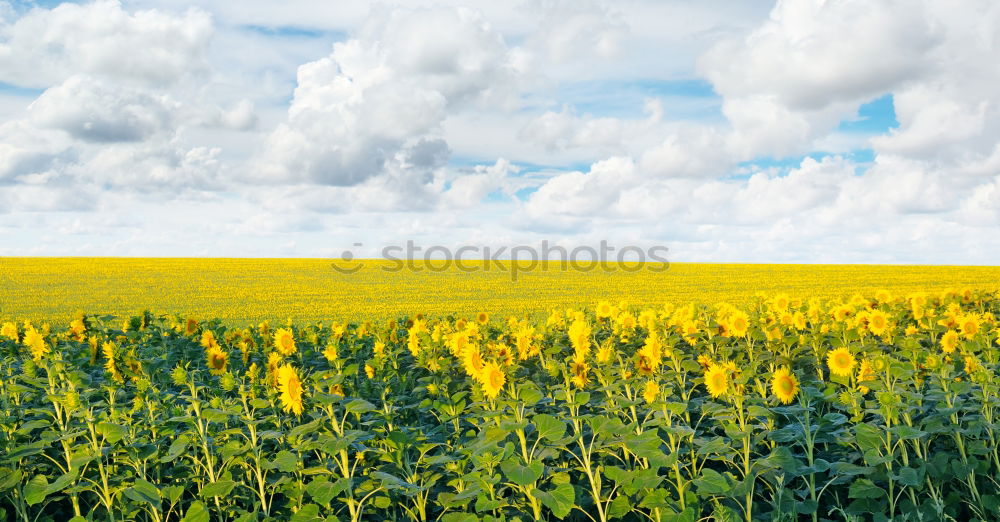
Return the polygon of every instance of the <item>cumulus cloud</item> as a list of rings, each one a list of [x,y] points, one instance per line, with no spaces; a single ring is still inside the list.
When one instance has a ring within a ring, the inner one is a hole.
[[[199,9],[190,9],[179,16],[155,10],[126,12],[118,1],[100,0],[89,4],[63,3],[52,9],[33,9],[12,23],[0,26],[0,75],[6,83],[27,87],[45,88],[62,81],[74,74],[88,74],[151,85],[172,84],[206,69],[205,53],[212,30],[211,15]]]
[[[542,0],[535,3],[532,8],[541,11],[542,15],[538,29],[532,35],[527,46],[548,63],[560,64],[571,60],[616,57],[621,51],[624,40],[628,33],[628,27],[621,15],[608,9],[606,5],[591,0]]]
[[[1000,220],[1000,83],[999,4],[986,0],[776,0],[769,15],[747,2],[629,2],[531,0],[518,4],[405,0],[386,6],[327,6],[316,23],[314,5],[205,4],[213,13],[152,0],[138,10],[105,0],[47,8],[0,7],[0,97],[10,118],[0,123],[0,226],[5,230],[54,224],[82,251],[139,252],[167,253],[216,252],[267,254],[339,253],[342,245],[315,247],[328,234],[389,238],[427,233],[443,244],[470,237],[485,244],[554,235],[570,244],[608,237],[667,243],[679,260],[994,262],[1000,247],[995,232]],[[837,127],[864,103],[890,94],[899,127],[854,133]],[[712,85],[696,99],[668,92],[700,76]],[[149,218],[126,230],[106,225],[108,216],[122,211]],[[596,96],[578,92],[580,84],[616,90]],[[46,238],[45,248],[58,248],[60,235]],[[164,230],[149,234],[153,222],[165,222]],[[301,36],[281,35],[286,23]],[[197,228],[197,247],[187,237]]]
[[[504,99],[508,94],[504,87],[511,81],[510,56],[504,41],[475,11],[459,8],[384,11],[373,16],[356,38],[335,44],[330,56],[299,66],[294,96],[285,121],[268,137],[257,178],[272,182],[302,182],[339,186],[358,185],[376,176],[405,174],[424,184],[431,181],[434,171],[444,166],[451,152],[442,136],[441,125],[448,114],[470,104]]]
[[[213,28],[212,17],[202,10],[190,9],[180,14],[150,9],[128,12],[118,1],[99,1],[85,4],[65,3],[51,9],[35,8],[0,25],[0,75],[7,84],[23,87],[40,87],[45,90],[27,106],[23,118],[0,125],[0,181],[28,183],[40,179],[59,180],[63,185],[96,184],[121,190],[171,188],[218,189],[222,166],[217,160],[220,148],[186,142],[185,135],[188,128],[209,127],[248,130],[257,125],[252,103],[244,99],[225,109],[204,100],[204,83],[213,77],[207,59]]]
[[[797,1],[779,0],[771,12],[770,18],[743,38],[726,40],[713,47],[699,60],[699,69],[724,99],[723,111],[735,129],[734,145],[744,157],[801,153],[811,140],[830,131],[860,104],[929,74],[926,57],[941,40],[940,29],[920,2],[901,0],[866,2],[851,0],[815,0]]]
[[[75,75],[68,78],[60,84],[47,90],[28,107],[30,121],[41,127],[63,130],[76,139],[90,142],[105,143],[142,141],[171,127],[176,104],[162,96],[157,96],[147,91],[106,82],[91,77]]]

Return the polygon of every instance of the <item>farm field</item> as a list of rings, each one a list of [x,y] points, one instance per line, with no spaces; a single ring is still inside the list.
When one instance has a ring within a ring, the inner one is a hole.
[[[231,323],[182,315],[83,316],[44,325],[23,315],[0,320],[0,518],[15,520],[444,520],[673,520],[995,520],[1000,518],[1000,398],[999,293],[970,286],[941,290],[877,290],[834,299],[796,298],[785,292],[724,302],[645,303],[596,300],[524,319],[483,308],[473,313],[413,314],[385,322],[359,312],[348,321]]]
[[[883,288],[899,293],[967,287],[996,288],[1000,285],[1000,267],[938,266],[697,264],[674,263],[663,273],[641,270],[636,272],[564,271],[557,266],[519,273],[515,283],[509,273],[496,270],[465,273],[459,270],[386,272],[382,261],[364,261],[364,269],[349,275],[334,271],[328,259],[0,258],[0,319],[18,317],[64,324],[77,313],[128,315],[147,310],[204,318],[216,318],[233,325],[269,320],[308,322],[364,318],[383,320],[413,314],[472,314],[485,309],[501,315],[546,314],[553,308],[589,303],[604,299],[654,306],[670,303],[746,303],[756,295],[782,292],[801,297],[842,298]]]

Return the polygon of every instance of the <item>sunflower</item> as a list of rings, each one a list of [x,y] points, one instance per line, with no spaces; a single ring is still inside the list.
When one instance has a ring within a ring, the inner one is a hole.
[[[836,322],[844,322],[854,314],[854,310],[851,306],[847,305],[841,305],[836,307],[833,311],[833,317]]]
[[[102,352],[105,358],[107,359],[104,365],[105,370],[110,373],[113,379],[118,382],[123,382],[122,376],[117,367],[115,360],[115,352],[117,347],[112,342],[105,342],[102,346]]]
[[[324,357],[325,357],[329,364],[334,364],[338,357],[338,351],[336,345],[332,344],[328,344],[325,348],[322,353]]]
[[[715,363],[711,363],[705,373],[705,386],[709,393],[713,398],[717,398],[723,395],[727,392],[729,385],[729,373],[725,366]]]
[[[287,412],[292,411],[297,415],[301,415],[303,411],[302,395],[303,391],[302,384],[295,369],[290,364],[286,364],[277,369],[277,380],[283,411]]]
[[[971,340],[979,332],[980,326],[979,318],[973,314],[969,314],[960,318],[959,323],[959,327],[963,337],[968,340]]]
[[[292,330],[285,328],[283,328],[276,331],[273,338],[276,349],[284,356],[289,356],[296,352],[296,345]]]
[[[370,364],[366,363],[364,369],[366,374],[369,379],[373,379],[375,375],[375,371],[374,367]]]
[[[526,360],[540,352],[540,348],[533,342],[534,338],[534,327],[527,327],[520,329],[515,337],[515,341],[518,357],[521,360]]]
[[[277,386],[277,374],[283,359],[279,353],[272,352],[268,354],[267,367],[267,373],[268,379],[272,386]]]
[[[868,315],[868,328],[871,333],[878,336],[885,334],[889,327],[889,323],[888,316],[880,310],[872,310]]]
[[[189,336],[194,335],[197,331],[199,325],[197,320],[193,318],[187,318],[185,321],[185,335]]]
[[[773,300],[773,306],[774,310],[778,311],[782,311],[786,310],[789,306],[790,302],[790,297],[786,294],[782,293],[775,296]]]
[[[647,340],[643,347],[637,353],[636,368],[641,375],[650,375],[656,372],[660,365],[661,361],[661,354],[659,344],[652,335]]]
[[[590,348],[592,328],[584,320],[576,320],[571,325],[568,331],[569,338],[572,346],[577,355],[584,358],[588,353]]]
[[[881,304],[885,304],[890,302],[893,298],[890,292],[884,289],[880,289],[875,292],[875,299]]]
[[[0,336],[5,337],[16,342],[18,339],[18,329],[15,323],[11,322],[5,322],[0,330]]]
[[[504,343],[493,345],[493,352],[497,360],[504,366],[510,366],[513,362],[513,355],[509,346]]]
[[[787,404],[791,403],[798,391],[799,384],[797,379],[788,367],[782,367],[776,371],[773,375],[771,382],[772,393],[777,397],[782,404]]]
[[[846,347],[841,347],[827,353],[827,363],[830,370],[834,375],[841,376],[849,376],[855,365],[856,361],[854,357]]]
[[[982,364],[975,357],[970,355],[971,356],[965,356],[963,360],[964,364],[964,369],[966,373],[971,375],[979,371],[983,370]]]
[[[614,350],[609,343],[605,343],[597,350],[595,358],[597,362],[601,364],[605,364],[609,362],[614,354]]]
[[[581,388],[585,387],[589,382],[588,373],[590,368],[583,357],[575,355],[570,365],[570,368],[573,375],[571,379],[572,382],[576,387]]]
[[[386,345],[383,341],[376,341],[373,346],[373,353],[376,358],[383,358]]]
[[[212,375],[223,375],[226,371],[228,361],[228,357],[227,353],[217,346],[216,346],[209,349],[206,355],[207,363],[209,370]]]
[[[86,326],[82,319],[76,319],[71,322],[70,327],[70,333],[72,338],[81,343],[84,339],[84,335],[86,331]]]
[[[794,327],[798,330],[803,330],[807,327],[806,320],[806,316],[800,311],[796,311],[793,317],[793,323]]]
[[[955,351],[957,347],[959,340],[958,336],[958,332],[952,330],[948,330],[941,338],[940,342],[942,350],[946,353],[951,353]]]
[[[646,382],[642,396],[645,401],[649,404],[651,404],[658,398],[660,393],[660,389],[657,383],[652,380]]]
[[[420,343],[419,336],[415,332],[411,330],[408,335],[407,340],[407,347],[412,356],[415,358],[419,357],[422,350]]]
[[[213,348],[218,348],[219,345],[214,334],[211,330],[205,330],[202,335],[200,342],[201,346],[207,351]]]
[[[875,380],[875,371],[870,361],[867,358],[862,360],[859,366],[857,378],[859,382],[870,381]],[[859,384],[858,387],[862,394],[866,394],[869,390],[869,388]]]
[[[498,364],[489,361],[484,367],[482,373],[482,390],[485,396],[493,400],[498,396],[506,381],[505,375]]]
[[[463,364],[468,375],[477,381],[483,380],[483,371],[486,365],[483,359],[478,345],[469,343],[466,347],[463,356]]]
[[[476,317],[476,321],[481,325],[485,325],[489,323],[489,314],[485,312],[479,312]]]
[[[729,334],[734,337],[746,337],[749,329],[749,318],[745,312],[737,310],[729,316],[728,326]]]
[[[35,363],[40,362],[43,357],[50,352],[50,349],[43,336],[43,335],[33,328],[26,330],[26,331],[23,341],[22,340],[23,345],[29,348],[33,359]]]
[[[611,316],[613,312],[613,308],[611,304],[607,301],[600,301],[597,305],[595,312],[596,317],[600,319],[612,317]]]

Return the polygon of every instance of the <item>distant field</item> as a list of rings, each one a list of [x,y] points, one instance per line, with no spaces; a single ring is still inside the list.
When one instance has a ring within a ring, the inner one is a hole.
[[[591,305],[602,299],[623,299],[647,306],[672,303],[726,301],[737,304],[759,293],[786,292],[793,296],[834,298],[881,288],[900,293],[959,287],[995,289],[1000,285],[1000,267],[846,265],[672,264],[666,272],[592,272],[562,271],[555,265],[523,274],[513,283],[509,273],[496,270],[466,273],[453,269],[442,272],[386,272],[379,268],[384,261],[366,261],[360,271],[349,276],[333,270],[328,259],[41,258],[0,258],[0,319],[25,318],[63,323],[78,310],[91,314],[131,314],[148,309],[157,313],[174,313],[238,323],[291,318],[297,322],[363,317],[384,318],[421,312],[433,314],[489,312],[496,314],[532,314],[563,306]]]

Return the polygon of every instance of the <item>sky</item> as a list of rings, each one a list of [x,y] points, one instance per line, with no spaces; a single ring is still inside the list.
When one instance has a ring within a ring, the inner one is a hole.
[[[1000,4],[992,0],[578,0],[322,2],[257,0],[42,2],[0,2],[0,255],[280,257],[378,257],[383,247],[412,241],[421,245],[592,245],[604,240],[619,246],[666,246],[671,261],[851,263],[1000,264]]]

